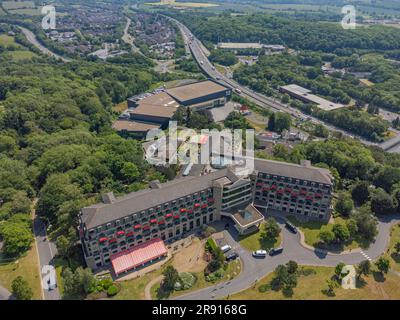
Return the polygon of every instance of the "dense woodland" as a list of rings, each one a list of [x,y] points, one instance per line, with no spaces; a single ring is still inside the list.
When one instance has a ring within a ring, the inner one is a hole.
[[[31,201],[38,196],[37,213],[45,217],[69,239],[67,246],[72,246],[76,238],[77,215],[82,205],[98,201],[98,193],[110,190],[120,193],[124,193],[146,187],[146,181],[156,179],[165,180],[164,175],[152,168],[143,160],[141,144],[135,140],[125,140],[111,130],[112,106],[123,101],[129,96],[148,90],[151,84],[165,80],[170,80],[168,74],[163,76],[152,72],[151,64],[145,60],[124,59],[108,62],[88,62],[78,61],[65,64],[51,59],[37,56],[27,60],[13,60],[8,47],[2,46],[0,52],[0,218],[1,233],[5,239],[5,251],[11,255],[18,254],[29,246],[31,239],[26,217],[30,210]],[[12,241],[17,234],[21,234],[21,227],[26,231],[26,241],[16,243]],[[2,31],[7,32],[11,28],[2,24]]]

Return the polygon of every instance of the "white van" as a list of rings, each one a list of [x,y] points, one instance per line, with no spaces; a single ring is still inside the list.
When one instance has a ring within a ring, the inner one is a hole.
[[[225,245],[220,248],[221,249],[223,253],[225,253],[232,249],[230,245]]]
[[[262,258],[266,257],[267,253],[267,251],[265,250],[257,250],[252,253],[253,257],[262,257]]]

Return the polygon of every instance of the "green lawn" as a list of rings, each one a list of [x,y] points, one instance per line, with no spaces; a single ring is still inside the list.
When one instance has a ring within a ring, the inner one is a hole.
[[[35,56],[37,55],[33,53],[33,52],[25,50],[17,50],[13,51],[9,51],[9,52],[11,56],[14,61],[18,61],[23,60],[30,59]]]
[[[393,226],[391,234],[391,237],[389,251],[387,255],[391,263],[391,268],[399,272],[400,272],[400,255],[397,255],[394,250],[394,247],[397,242],[400,242],[400,224],[398,224]]]
[[[2,4],[3,8],[7,9],[5,10],[11,9],[30,8],[34,8],[35,6],[34,2],[32,1],[3,1]]]
[[[229,280],[239,275],[241,271],[241,264],[239,259],[235,260],[230,262],[226,271],[225,272],[224,277],[214,282],[209,282],[205,280],[204,272],[193,273],[197,279],[196,283],[190,289],[179,291],[174,291],[169,297],[175,297],[181,295],[187,294],[191,292],[199,290],[219,283],[225,281]],[[157,301],[157,290],[161,284],[159,283],[154,285],[151,289],[152,298]]]
[[[15,44],[14,37],[4,34],[0,34],[0,45],[7,46],[14,44]]]
[[[33,242],[32,243],[31,249],[27,252],[23,256],[16,260],[11,261],[7,260],[6,262],[0,264],[0,284],[6,288],[11,292],[11,283],[16,277],[21,276],[28,282],[33,292],[33,299],[42,299],[41,287],[39,270],[38,263],[38,259],[35,246]],[[0,261],[4,261],[4,256],[3,258],[0,253]]]
[[[363,281],[357,283],[357,289],[353,290],[346,290],[340,287],[335,290],[335,297],[329,297],[321,291],[327,288],[326,281],[334,275],[334,268],[326,267],[304,267],[315,270],[315,274],[299,276],[297,286],[294,290],[294,295],[290,298],[285,297],[281,291],[274,291],[272,290],[262,293],[258,291],[259,286],[270,282],[273,276],[273,272],[262,279],[254,286],[236,294],[231,295],[228,299],[233,299],[240,300],[244,299],[255,300],[279,300],[283,299],[302,300],[331,299],[346,300],[344,299],[359,300],[397,299],[400,299],[400,290],[398,289],[400,285],[400,277],[392,274],[386,275],[383,283],[380,276],[372,275],[365,277]]]
[[[144,290],[147,284],[152,280],[162,274],[163,267],[153,271],[139,278],[134,279],[125,281],[117,282],[120,284],[121,288],[120,292],[114,297],[111,299],[122,300],[144,300],[145,298]],[[167,263],[165,266],[169,265]]]
[[[14,48],[18,50],[7,50],[4,54],[8,55],[10,56],[12,60],[17,61],[29,59],[37,55],[26,48],[16,43],[14,37],[4,34],[0,34],[0,45],[4,46],[5,47],[11,46],[16,47]]]
[[[262,223],[259,231],[249,235],[245,236],[240,236],[240,238],[239,242],[241,246],[248,250],[252,252],[253,251],[261,249],[267,250],[275,247],[279,247],[281,243],[281,234],[278,238],[274,239],[266,239],[262,237],[262,234],[266,223]]]
[[[309,245],[314,247],[318,246],[319,238],[319,232],[326,230],[332,230],[334,224],[326,223],[318,221],[314,221],[302,222],[298,221],[295,217],[291,216],[287,219],[304,233],[305,238],[305,242]],[[354,239],[344,244],[340,249],[344,250],[348,250],[357,248],[361,247],[362,248],[366,248],[369,246],[369,242],[365,239],[361,237],[357,237]],[[334,217],[335,223],[344,224],[346,223],[346,220],[341,217]]]

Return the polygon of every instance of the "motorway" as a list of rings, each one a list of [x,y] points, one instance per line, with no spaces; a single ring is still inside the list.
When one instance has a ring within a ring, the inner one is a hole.
[[[319,119],[303,113],[297,109],[282,103],[278,100],[261,94],[241,85],[218,71],[216,69],[208,59],[203,45],[191,32],[187,27],[177,20],[170,17],[164,16],[176,23],[182,32],[185,44],[189,47],[193,57],[197,62],[204,73],[211,78],[227,86],[235,91],[235,93],[244,98],[245,98],[261,107],[268,108],[275,112],[281,111],[283,112],[287,112],[296,119],[310,119],[313,123],[323,125],[331,131],[339,132],[346,136],[360,140],[363,144],[371,146],[373,145],[382,146],[378,144],[367,140],[361,137],[322,121]],[[398,136],[390,141],[396,145],[400,144],[400,135],[396,135]],[[386,144],[383,144],[381,149],[386,150]],[[393,148],[392,143],[390,148]]]
[[[333,267],[342,262],[346,264],[354,265],[359,263],[364,260],[375,260],[385,251],[389,243],[390,235],[390,231],[393,224],[400,221],[400,215],[395,216],[380,218],[378,227],[379,233],[374,243],[367,249],[363,251],[358,249],[353,250],[353,252],[338,254],[328,253],[314,249],[312,250],[303,246],[300,241],[300,235],[291,233],[284,226],[284,218],[280,217],[275,217],[281,227],[283,236],[282,245],[284,249],[283,253],[274,257],[268,256],[264,259],[256,259],[233,238],[237,238],[237,232],[231,227],[230,231],[225,230],[224,233],[226,241],[239,255],[242,262],[242,271],[237,277],[232,280],[221,283],[175,298],[178,300],[205,300],[220,299],[241,291],[257,284],[257,282],[270,273],[279,265],[287,263],[290,260],[294,260],[300,265]]]
[[[66,58],[65,58],[51,51],[40,43],[37,39],[33,32],[26,28],[19,26],[18,26],[24,34],[28,41],[43,53],[50,56],[54,57],[63,61],[64,62],[68,62],[71,60]]]

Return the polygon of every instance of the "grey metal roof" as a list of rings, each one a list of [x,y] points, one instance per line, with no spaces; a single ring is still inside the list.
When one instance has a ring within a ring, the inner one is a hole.
[[[265,173],[293,178],[298,179],[316,182],[326,184],[332,185],[333,181],[332,175],[331,175],[329,170],[322,168],[315,167],[311,166],[301,165],[289,163],[270,160],[254,159],[254,164],[255,170]]]
[[[202,176],[195,177],[191,176],[183,177],[160,185],[161,187],[157,189],[146,189],[131,193],[121,197],[116,198],[115,202],[109,204],[99,203],[88,207],[82,208],[82,220],[88,229],[101,225],[106,223],[150,208],[200,191],[212,187],[212,181],[221,177],[229,175],[229,169],[224,169]]]

